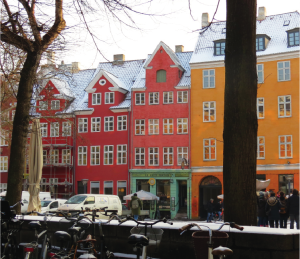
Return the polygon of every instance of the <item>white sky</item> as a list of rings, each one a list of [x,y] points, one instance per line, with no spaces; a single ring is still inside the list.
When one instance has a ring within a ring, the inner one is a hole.
[[[172,13],[164,16],[148,17],[140,15],[134,15],[133,18],[141,30],[132,29],[125,26],[118,26],[118,22],[111,21],[109,24],[103,17],[98,17],[97,25],[93,25],[93,31],[99,39],[97,43],[98,47],[108,60],[112,61],[114,54],[124,54],[126,60],[144,59],[147,55],[152,53],[159,42],[162,41],[174,50],[176,45],[184,45],[184,51],[193,51],[197,38],[198,32],[192,32],[201,28],[201,19],[202,13],[209,12],[209,19],[211,20],[216,8],[218,0],[191,0],[192,19],[188,6],[188,1],[178,0],[155,0],[151,3],[141,8],[147,8],[150,12],[158,14],[163,13]],[[94,68],[100,63],[106,60],[98,53],[87,32],[83,29],[78,29],[76,35],[72,34],[72,41],[77,42],[80,46],[73,47],[63,55],[56,56],[56,62],[57,64],[64,60],[65,64],[73,62],[80,62],[81,69]],[[257,0],[257,7],[265,6],[267,11],[267,15],[271,15],[296,11],[300,9],[300,5],[298,0]],[[220,20],[226,20],[226,0],[220,0],[220,4],[216,14],[215,19]],[[71,18],[66,17],[68,26],[72,22]]]

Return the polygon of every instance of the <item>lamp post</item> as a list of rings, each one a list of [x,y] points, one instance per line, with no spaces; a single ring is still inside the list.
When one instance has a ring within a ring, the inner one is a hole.
[[[287,175],[286,178],[287,181],[288,179],[288,194],[290,198],[290,183],[292,179],[293,181],[293,175]]]
[[[86,195],[87,191],[87,184],[89,180],[87,179],[82,179],[81,181],[83,185],[84,189],[84,192]]]

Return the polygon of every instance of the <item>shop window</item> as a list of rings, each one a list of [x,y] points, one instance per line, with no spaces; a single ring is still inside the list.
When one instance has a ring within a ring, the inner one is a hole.
[[[148,192],[150,192],[150,186],[148,182],[149,182],[148,178],[147,180],[136,180],[136,190],[138,191],[142,190]]]
[[[125,199],[124,201],[123,198],[125,196],[126,196],[127,185],[126,181],[118,181],[117,183],[118,191],[118,195],[122,203],[126,203]]]
[[[293,192],[292,191],[294,187],[294,175],[279,175],[279,191],[281,191],[285,193],[285,195],[288,195]]]
[[[108,194],[112,195],[113,193],[113,181],[105,181],[104,184],[104,194]]]
[[[95,182],[91,181],[90,184],[90,193],[93,194],[99,194],[100,192],[100,182],[95,181],[97,182]]]
[[[160,201],[159,199],[158,204],[159,209],[170,209],[170,180],[157,180],[156,182],[157,192],[157,196],[160,197]]]

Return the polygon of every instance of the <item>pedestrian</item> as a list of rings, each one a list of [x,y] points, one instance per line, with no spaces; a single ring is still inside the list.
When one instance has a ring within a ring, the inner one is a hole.
[[[289,214],[288,216],[287,207],[287,200],[286,200],[284,192],[280,192],[279,202],[280,204],[280,228],[287,228],[287,221]]]
[[[274,221],[275,223],[275,227],[278,228],[278,223],[280,219],[280,213],[279,215],[280,206],[279,199],[276,197],[274,191],[270,192],[270,197],[267,201],[266,206],[266,214],[268,215],[268,219],[270,224],[270,228],[274,228]]]
[[[287,203],[287,209],[290,216],[290,229],[294,229],[294,222],[296,222],[296,226],[298,230],[299,228],[299,193],[297,189],[293,189],[292,196],[289,197]]]
[[[217,212],[219,217],[219,221],[221,221],[222,217],[222,200],[220,201],[216,204],[215,209]]]
[[[211,222],[213,216],[214,210],[214,206],[213,201],[215,201],[211,198],[209,202],[208,202],[206,206],[207,212],[207,222]]]
[[[265,222],[265,226],[268,227],[269,227],[269,218],[267,214],[266,215]],[[269,193],[267,190],[264,194],[264,198],[266,202],[267,202],[267,201],[269,197]]]
[[[257,203],[258,221],[258,226],[263,227],[264,227],[268,224],[267,222],[266,209],[265,211],[266,204],[266,200],[264,194],[264,192],[260,191],[257,199]]]
[[[138,198],[136,193],[134,193],[132,197],[131,195],[131,200],[129,205],[131,209],[131,211],[133,215],[135,220],[138,220],[138,218],[140,214],[140,208],[142,207],[142,203],[140,199]]]

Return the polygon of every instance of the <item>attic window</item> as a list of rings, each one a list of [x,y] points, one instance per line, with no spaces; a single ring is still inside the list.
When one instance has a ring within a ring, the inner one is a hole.
[[[158,70],[156,73],[156,82],[158,83],[162,82],[166,82],[166,70]]]
[[[221,40],[214,42],[214,55],[217,56],[225,55],[225,40]]]
[[[223,28],[222,30],[222,34],[225,34],[226,32],[226,28]]]
[[[59,110],[60,108],[60,101],[58,100],[52,100],[51,103],[51,110]]]
[[[161,48],[160,53],[163,53],[163,50]]]
[[[283,26],[288,26],[290,24],[290,20],[285,20]]]
[[[287,32],[288,40],[288,47],[299,46],[299,28],[298,28]]]
[[[106,80],[105,79],[101,79],[99,82],[100,85],[103,86],[106,84]]]
[[[271,38],[266,35],[257,35],[256,38],[256,51],[264,51],[266,48],[269,42],[270,39]]]

